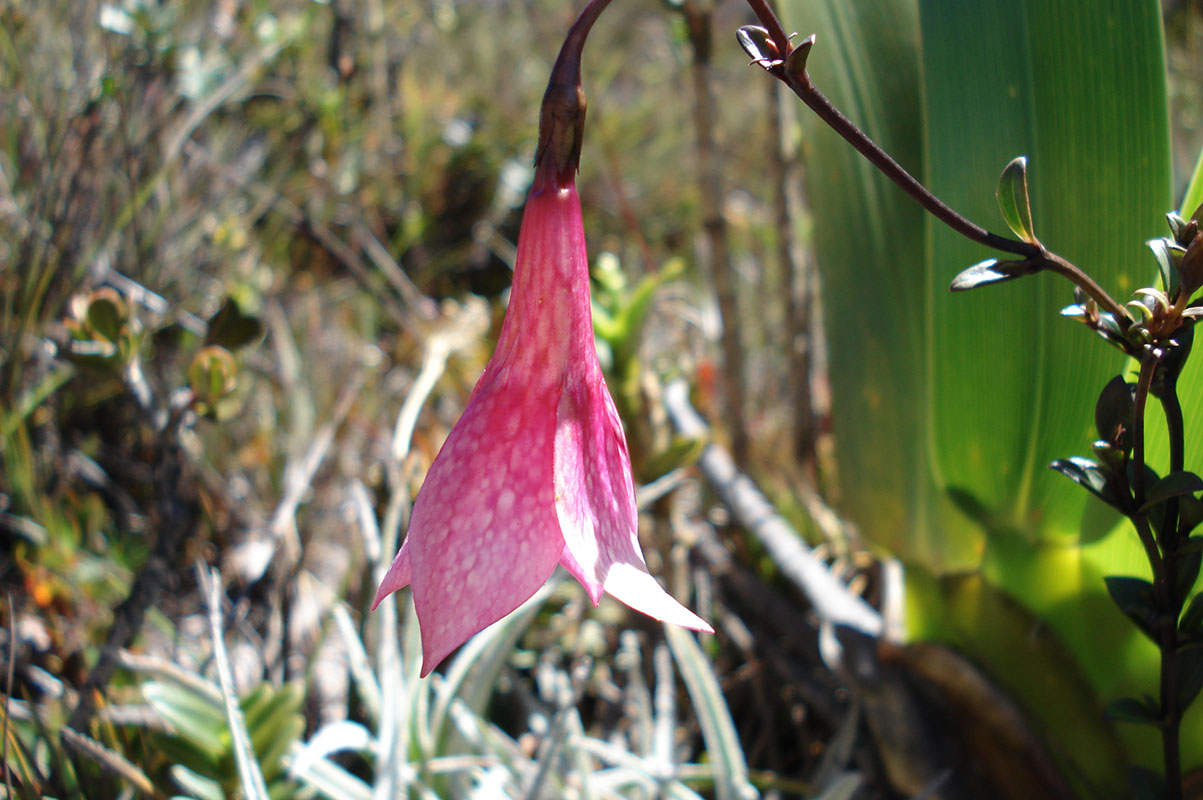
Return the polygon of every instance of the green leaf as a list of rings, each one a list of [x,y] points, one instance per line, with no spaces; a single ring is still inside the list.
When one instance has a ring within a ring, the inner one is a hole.
[[[1134,426],[1134,386],[1126,382],[1122,376],[1117,375],[1110,380],[1100,394],[1095,407],[1095,425],[1100,439],[1117,447],[1125,453],[1130,452],[1133,446],[1132,433]]]
[[[1129,796],[1135,800],[1163,800],[1166,796],[1164,777],[1158,772],[1142,767],[1134,767],[1129,770],[1128,780],[1129,786]]]
[[[161,682],[149,682],[141,686],[141,692],[147,702],[178,734],[197,746],[212,759],[216,760],[226,751],[228,744],[225,719],[220,707],[214,704],[211,698],[202,697],[194,692],[171,683]]]
[[[664,629],[666,637],[692,702],[709,756],[713,763],[716,796],[721,800],[747,800],[760,797],[754,786],[749,782],[742,748],[716,675],[701,648],[691,633],[676,626],[666,625]]]
[[[181,764],[171,766],[170,772],[173,779],[184,791],[189,792],[192,800],[226,800],[226,795],[219,782],[199,775]]]
[[[1193,473],[1184,471],[1170,473],[1149,488],[1146,494],[1146,500],[1139,510],[1141,512],[1146,512],[1155,505],[1172,498],[1203,491],[1203,479]]]
[[[1126,697],[1115,701],[1108,705],[1105,711],[1106,718],[1117,721],[1140,724],[1160,725],[1160,711],[1155,701],[1149,697],[1140,698]]]
[[[1158,271],[1161,278],[1161,288],[1168,293],[1171,292],[1177,287],[1178,275],[1171,256],[1171,248],[1179,247],[1168,239],[1162,237],[1148,240],[1146,244],[1153,253],[1158,267]]]
[[[102,337],[107,341],[115,343],[118,339],[123,326],[125,313],[124,304],[120,297],[113,290],[101,290],[95,293],[88,305],[87,312],[87,321],[91,330]]]
[[[1085,488],[1107,504],[1119,508],[1119,503],[1114,492],[1108,484],[1106,477],[1097,463],[1079,457],[1074,457],[1066,459],[1057,459],[1050,464],[1050,468],[1064,475]]]
[[[1190,219],[1203,204],[1203,150],[1201,150],[1197,160],[1181,204],[1179,211],[1182,217]]]
[[[1198,578],[1203,562],[1203,551],[1196,548],[1184,551],[1180,550],[1177,561],[1177,567],[1174,577],[1174,588],[1176,596],[1183,597],[1188,596]]]
[[[1026,262],[991,258],[975,264],[963,270],[955,276],[949,286],[951,292],[962,292],[1015,279],[1031,273],[1032,269]]]
[[[1040,243],[1034,233],[1027,181],[1027,158],[1022,156],[1014,159],[1008,164],[1000,176],[996,190],[996,197],[1005,222],[1014,234],[1024,241],[1034,244]]]
[[[1116,604],[1155,644],[1158,640],[1157,626],[1159,617],[1153,586],[1149,581],[1135,577],[1109,576],[1104,581],[1111,597]]]
[[[1108,600],[1101,575],[1136,572],[1145,564],[1137,541],[1090,495],[1046,473],[1043,466],[1089,447],[1091,414],[1100,387],[1125,365],[1122,357],[1079,328],[1062,325],[1057,312],[1068,303],[1072,285],[1051,274],[1007,282],[988,291],[949,296],[945,289],[960,266],[1001,256],[965,240],[917,212],[915,203],[861,162],[846,143],[802,112],[816,247],[823,272],[837,453],[842,466],[841,505],[875,544],[936,575],[978,570],[991,587],[1019,601],[1071,648],[1094,695],[1062,693],[1031,701],[1048,677],[1020,658],[1006,671],[995,664],[1022,649],[1022,630],[995,648],[996,628],[965,619],[954,643],[985,654],[990,668],[1033,714],[1045,714],[1068,774],[1082,775],[1106,797],[1122,794],[1122,758],[1099,758],[1086,741],[1093,725],[1057,726],[1058,715],[1098,720],[1099,699],[1144,691],[1157,681],[1157,655]],[[1170,159],[1160,9],[1155,0],[986,0],[976,3],[899,0],[862,6],[831,0],[784,0],[785,18],[820,34],[807,65],[813,81],[836,105],[949,205],[980,224],[996,219],[997,165],[1025,152],[1040,175],[1028,188],[1033,228],[1046,246],[1079,265],[1121,299],[1154,278],[1144,241],[1164,233],[1163,211],[1171,205]],[[911,634],[949,635],[945,620],[986,611],[944,606],[909,602]],[[1186,419],[1203,418],[1203,368],[1188,367],[1181,380]],[[978,500],[985,520],[1006,521],[987,530],[956,510],[947,489],[954,486]],[[1165,464],[1164,433],[1150,422],[1151,463]],[[1124,732],[1131,757],[1153,758],[1148,738]],[[1183,752],[1203,754],[1203,725],[1183,735],[1195,743]],[[1203,437],[1191,437],[1186,464],[1203,451]],[[1087,470],[1076,473],[1100,497],[1103,488]]]
[[[1203,644],[1182,648],[1178,653],[1178,673],[1177,678],[1179,706],[1184,709],[1189,708],[1203,689]]]
[[[1179,622],[1179,632],[1190,641],[1203,641],[1203,593],[1194,596],[1187,606]]]
[[[236,301],[228,296],[221,308],[209,319],[205,344],[220,346],[228,350],[235,350],[252,343],[263,335],[263,327],[257,318],[244,314]]]

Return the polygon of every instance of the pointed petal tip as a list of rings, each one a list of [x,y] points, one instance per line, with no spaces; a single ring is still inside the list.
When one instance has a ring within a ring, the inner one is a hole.
[[[381,582],[377,590],[371,605],[371,609],[373,612],[388,595],[412,583],[412,568],[407,539],[398,552]]]
[[[713,628],[705,621],[681,604],[665,591],[650,573],[633,564],[620,563],[612,565],[605,579],[605,591],[625,605],[658,621],[705,633],[714,633]]]

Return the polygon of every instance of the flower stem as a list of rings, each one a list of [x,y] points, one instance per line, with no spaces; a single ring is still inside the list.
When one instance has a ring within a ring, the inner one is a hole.
[[[571,26],[552,70],[540,110],[539,138],[535,159],[537,185],[550,180],[560,187],[566,186],[574,180],[579,164],[586,109],[586,99],[581,84],[580,64],[583,47],[594,22],[609,4],[611,0],[591,0]]]

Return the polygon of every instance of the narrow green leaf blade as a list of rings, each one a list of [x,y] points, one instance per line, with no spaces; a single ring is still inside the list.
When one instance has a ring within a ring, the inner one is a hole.
[[[1034,233],[1027,181],[1027,157],[1020,156],[1012,160],[1002,172],[996,190],[996,196],[1004,220],[1013,233],[1022,240],[1034,244],[1039,243]]]

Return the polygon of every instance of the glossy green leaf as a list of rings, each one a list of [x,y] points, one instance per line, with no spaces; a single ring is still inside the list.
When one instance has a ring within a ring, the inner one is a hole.
[[[1027,180],[1027,158],[1022,156],[1014,159],[1007,165],[999,179],[996,191],[996,195],[1000,210],[1007,225],[1015,235],[1024,241],[1035,244],[1039,243],[1034,231]]]
[[[995,258],[990,258],[977,263],[963,270],[955,276],[949,286],[949,290],[953,292],[960,292],[1015,279],[1030,273],[1031,269],[1025,267],[1024,262],[1003,260]]]
[[[1149,581],[1133,577],[1117,576],[1110,576],[1104,579],[1107,589],[1115,604],[1154,642],[1158,641],[1156,627],[1158,616],[1153,587]]]
[[[1183,636],[1196,641],[1203,641],[1203,594],[1196,594],[1188,604],[1179,622],[1179,629]]]
[[[1195,701],[1203,687],[1203,645],[1197,645],[1181,649],[1178,654],[1178,701],[1184,707],[1188,707]]]
[[[1171,473],[1158,481],[1148,489],[1144,505],[1139,510],[1146,511],[1155,505],[1172,498],[1203,491],[1203,479],[1191,472],[1180,471]]]

